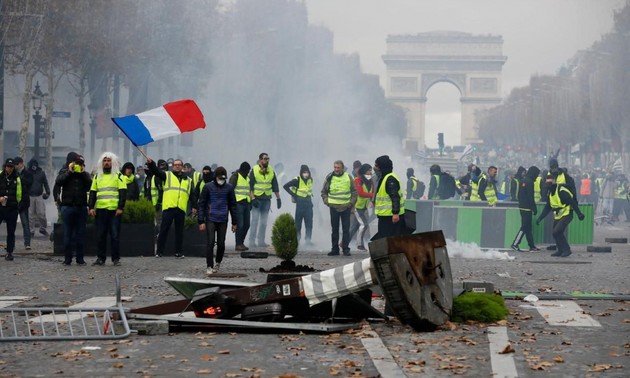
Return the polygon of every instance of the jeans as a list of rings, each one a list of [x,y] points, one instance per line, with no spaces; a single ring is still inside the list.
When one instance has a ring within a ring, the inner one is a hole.
[[[305,240],[310,241],[312,237],[313,221],[313,206],[312,202],[308,201],[300,201],[298,200],[296,204],[295,217],[295,223],[297,231],[298,241],[301,237],[302,221],[305,226]]]
[[[207,238],[206,253],[206,261],[207,267],[214,267],[214,258],[213,253],[215,241],[215,233],[216,235],[217,252],[216,259],[217,264],[222,262],[225,250],[225,241],[227,229],[227,222],[206,222],[206,234]]]
[[[64,262],[69,263],[72,261],[73,253],[73,242],[75,246],[76,258],[76,263],[84,263],[84,248],[86,228],[87,218],[87,207],[83,206],[62,206],[60,212],[63,225],[64,235],[63,243],[64,247]]]
[[[97,231],[97,258],[102,261],[106,261],[107,235],[110,234],[111,254],[112,261],[116,261],[120,259],[120,240],[119,236],[120,234],[121,220],[122,216],[115,216],[116,210],[96,209],[95,223]]]
[[[573,212],[570,212],[568,215],[563,217],[558,220],[554,220],[552,234],[555,241],[556,241],[557,251],[561,253],[566,253],[571,252],[570,246],[566,238],[565,233],[566,230],[572,220],[573,216]]]
[[[261,205],[257,208],[253,208],[251,212],[251,230],[249,238],[250,244],[253,246],[257,244],[260,246],[265,246],[265,237],[267,225],[268,217],[271,205],[271,199],[258,199],[258,200]]]
[[[162,211],[162,216],[160,229],[157,242],[157,249],[156,253],[159,255],[163,254],[168,235],[168,232],[172,223],[175,223],[175,254],[182,254],[183,246],[183,233],[185,217],[185,212],[178,208],[170,208]]]
[[[330,207],[331,226],[332,230],[331,237],[331,241],[332,247],[331,252],[339,252],[339,226],[341,221],[342,233],[342,240],[341,247],[344,253],[349,252],[350,232],[349,234],[351,209],[347,209],[341,212],[338,211]]]
[[[4,221],[7,225],[7,244],[6,249],[9,254],[13,253],[15,246],[15,232],[17,224],[18,211],[17,207],[0,206],[0,224]]]
[[[367,208],[363,209],[355,209],[355,217],[352,217],[350,232],[350,240],[358,230],[359,233],[357,237],[357,246],[364,246],[364,240],[367,235],[367,240],[371,239],[370,238],[369,225],[370,221],[369,216],[369,212]]]
[[[237,230],[235,234],[235,239],[236,245],[244,245],[245,238],[249,230],[250,226],[251,207],[250,203],[246,202],[237,202],[236,210],[237,224]]]
[[[512,244],[513,245],[518,247],[522,240],[523,236],[525,236],[530,249],[535,247],[532,230],[532,219],[533,215],[532,211],[528,211],[520,210],[521,220],[521,227],[514,240]]]
[[[46,208],[45,201],[41,195],[39,196],[30,196],[29,218],[32,223],[29,228],[33,231],[37,229],[45,231],[47,227]]]
[[[29,210],[28,208],[19,212],[19,217],[22,224],[24,240],[24,246],[30,246],[31,242],[31,236],[29,220]]]

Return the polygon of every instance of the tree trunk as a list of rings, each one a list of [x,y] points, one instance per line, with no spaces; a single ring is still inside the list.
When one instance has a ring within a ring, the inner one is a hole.
[[[18,148],[19,152],[19,156],[23,158],[26,161],[30,160],[26,157],[26,143],[27,135],[30,122],[30,105],[32,93],[33,80],[34,76],[34,70],[29,66],[25,71],[25,88],[23,96],[23,119],[20,127],[19,134],[19,144]]]

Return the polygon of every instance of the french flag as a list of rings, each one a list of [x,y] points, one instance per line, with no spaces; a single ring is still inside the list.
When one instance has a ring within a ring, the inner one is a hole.
[[[191,98],[168,103],[160,107],[136,114],[122,117],[116,117],[111,119],[129,139],[136,146],[142,146],[160,139],[166,138],[195,130],[206,126],[203,115],[196,103]]]

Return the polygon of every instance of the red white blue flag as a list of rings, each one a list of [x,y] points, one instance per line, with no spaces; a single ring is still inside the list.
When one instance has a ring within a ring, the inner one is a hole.
[[[122,117],[116,117],[111,119],[129,139],[136,146],[142,146],[163,138],[179,135],[185,132],[190,132],[206,126],[203,115],[196,103],[191,98],[168,103],[160,107],[136,114]]]

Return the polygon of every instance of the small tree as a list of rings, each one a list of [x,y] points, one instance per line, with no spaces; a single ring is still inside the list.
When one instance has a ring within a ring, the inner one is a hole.
[[[297,231],[295,224],[295,221],[291,214],[287,213],[282,213],[276,220],[273,225],[271,238],[272,244],[278,257],[286,261],[292,260],[296,256],[298,248]]]

